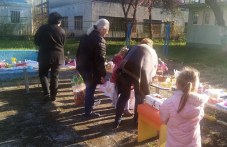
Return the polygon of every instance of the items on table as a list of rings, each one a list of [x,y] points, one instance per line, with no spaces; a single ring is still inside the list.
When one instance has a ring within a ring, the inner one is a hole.
[[[227,110],[227,99],[225,99],[225,100],[221,102],[216,104],[216,106],[220,108],[225,110],[226,112]]]
[[[11,57],[11,60],[12,64],[16,64],[17,59],[13,57],[12,59]]]
[[[15,62],[14,61],[16,61],[16,58],[13,58],[13,61],[15,63],[8,63],[4,61],[0,61],[0,68],[4,70],[13,69],[11,70],[16,69],[26,68],[33,69],[37,69],[38,67],[38,63],[37,61],[29,60]]]
[[[164,101],[165,100],[167,99],[158,94],[149,94],[151,95],[146,95],[145,99],[145,103],[146,103],[158,110],[160,109],[160,106]]]
[[[160,57],[158,60],[158,64],[157,73],[156,74],[160,76],[163,75],[164,75],[168,72],[168,68],[166,63],[162,60],[161,59]]]
[[[209,99],[208,98],[208,103],[209,105],[213,105],[213,107],[216,107],[222,110],[227,111],[227,92],[225,90],[221,89],[211,89],[213,88],[206,89],[206,87],[203,93],[204,94],[208,95]]]
[[[68,66],[76,66],[76,60],[74,59],[70,59],[66,58],[65,61],[65,65]]]
[[[222,98],[223,95],[227,95],[226,91],[225,93],[224,90],[220,89],[208,89],[203,92],[209,96],[209,98],[208,103],[215,104],[219,103],[224,101],[224,98]]]
[[[7,63],[3,61],[0,61],[0,68],[6,68],[7,67]]]
[[[159,87],[168,88],[175,87],[176,80],[174,76],[167,75],[165,76],[158,76],[156,75],[153,79],[152,85],[153,84]]]

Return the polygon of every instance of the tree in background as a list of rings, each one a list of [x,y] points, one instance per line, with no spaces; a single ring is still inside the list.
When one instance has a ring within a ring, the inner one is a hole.
[[[222,11],[219,5],[217,0],[205,0],[205,2],[212,10],[213,11],[218,25],[222,27],[225,27],[225,20],[224,20]]]
[[[125,37],[126,35],[128,30],[127,25],[128,23],[132,23],[132,25],[135,25],[136,23],[136,15],[138,6],[143,6],[148,8],[149,15],[150,29],[150,36],[152,39],[152,8],[157,6],[161,8],[162,8],[163,12],[175,14],[177,9],[181,3],[181,0],[115,0],[115,2],[119,2],[121,4],[124,15],[125,23]],[[130,9],[132,12],[132,21],[130,21],[129,16]]]
[[[221,29],[220,30],[221,42],[222,48],[224,52],[227,52],[227,30],[225,26],[225,19],[224,21],[222,10],[217,0],[205,0],[205,2],[212,10],[214,14],[216,19],[217,25],[219,25]]]

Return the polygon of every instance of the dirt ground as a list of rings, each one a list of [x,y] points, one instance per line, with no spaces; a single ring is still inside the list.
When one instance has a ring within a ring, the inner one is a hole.
[[[97,118],[87,119],[82,116],[83,112],[83,107],[76,107],[74,104],[74,99],[70,80],[74,71],[66,71],[61,73],[60,78],[59,93],[56,101],[51,103],[44,104],[42,100],[41,88],[37,83],[37,81],[30,85],[30,93],[26,94],[23,85],[20,85],[12,87],[5,86],[0,88],[0,146],[27,146],[31,147],[36,146],[48,147],[53,146],[65,146],[88,147],[119,147],[123,146],[128,147],[145,147],[150,146],[154,147],[158,146],[158,138],[152,138],[140,143],[137,142],[137,128],[133,123],[132,117],[124,118],[122,126],[116,130],[112,130],[115,113],[114,109],[111,105],[111,101],[109,98],[98,92],[96,93],[97,99],[101,99],[101,104],[95,107],[94,110],[102,115]],[[226,127],[208,119],[203,119],[201,123],[202,141],[203,147],[223,147],[227,146],[227,127]],[[227,118],[225,114],[206,108],[206,113],[214,115],[227,122]]]

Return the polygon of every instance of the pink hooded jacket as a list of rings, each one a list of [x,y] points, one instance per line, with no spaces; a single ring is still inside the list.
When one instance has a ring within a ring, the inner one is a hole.
[[[162,121],[166,124],[167,124],[167,142],[166,147],[201,147],[201,143],[200,126],[199,121],[203,118],[204,114],[204,104],[207,102],[208,98],[207,96],[195,93],[190,93],[189,97],[183,109],[178,113],[177,112],[179,105],[181,96],[183,95],[183,92],[179,90],[176,90],[173,95],[173,96],[168,99],[161,105],[160,110],[160,116]]]

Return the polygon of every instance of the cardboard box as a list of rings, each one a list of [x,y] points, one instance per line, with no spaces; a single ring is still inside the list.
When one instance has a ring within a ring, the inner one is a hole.
[[[166,101],[166,98],[162,98],[159,94],[149,94],[151,95],[146,95],[145,99],[145,103],[146,103],[151,106],[158,110],[160,109],[160,105],[164,102],[165,99]]]

